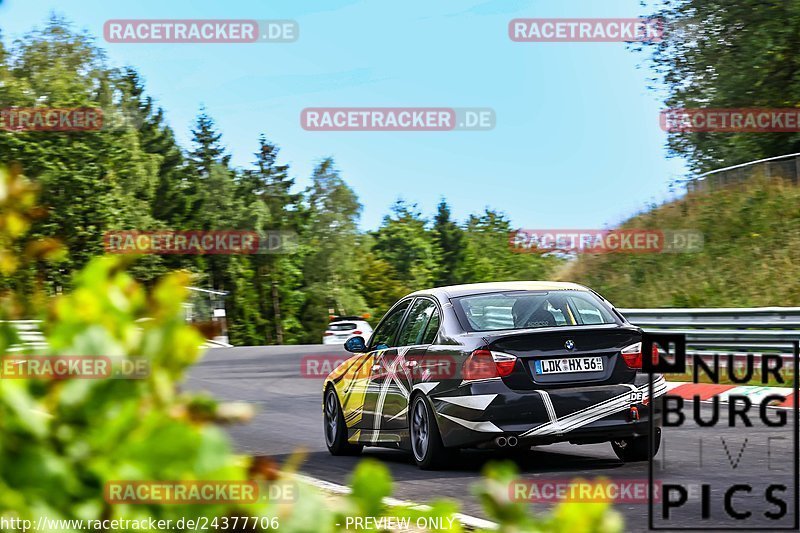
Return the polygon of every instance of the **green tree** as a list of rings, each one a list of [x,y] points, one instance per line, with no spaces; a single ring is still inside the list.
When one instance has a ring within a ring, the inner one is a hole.
[[[437,206],[437,211],[432,229],[433,241],[438,247],[440,251],[440,270],[435,284],[442,286],[455,284],[459,283],[458,273],[463,270],[462,266],[464,258],[464,232],[451,218],[450,208],[443,198]]]
[[[326,158],[314,169],[311,179],[312,183],[306,191],[307,214],[301,238],[307,251],[303,267],[306,300],[302,310],[301,319],[307,330],[305,342],[318,342],[327,322],[328,313],[331,308],[338,314],[360,313],[368,306],[358,291],[359,269],[357,222],[360,216],[361,206],[355,194],[340,176],[332,158]]]
[[[560,261],[556,259],[533,254],[516,253],[511,250],[509,239],[513,228],[503,214],[487,208],[481,215],[470,215],[465,228],[466,248],[460,278],[469,283],[479,282],[547,279]]]
[[[90,257],[102,250],[103,234],[108,228],[125,227],[149,228],[154,223],[150,207],[158,180],[156,156],[144,149],[136,127],[125,126],[93,131],[58,132],[42,131],[0,131],[0,149],[6,160],[19,162],[40,189],[50,216],[40,218],[31,230],[34,237],[59,236],[70,252],[60,265],[47,266],[37,265],[45,284],[53,292],[70,285],[72,272],[87,263]],[[106,66],[102,51],[95,46],[90,36],[72,31],[66,22],[54,16],[44,28],[32,31],[2,54],[4,62],[0,74],[4,79],[0,90],[3,106],[88,107],[100,108],[112,114],[121,102],[129,100],[128,88],[119,72]]]
[[[147,153],[152,155],[154,163],[157,167],[157,182],[149,201],[153,218],[164,222],[169,226],[180,225],[185,219],[188,209],[184,191],[185,187],[186,164],[184,154],[177,143],[172,129],[165,123],[164,110],[156,106],[152,98],[146,95],[144,84],[139,74],[131,67],[127,67],[120,74],[119,83],[123,90],[123,98],[117,111],[110,107],[106,115],[112,126],[132,127],[138,131],[141,146]]]
[[[643,46],[650,51],[654,81],[669,92],[664,104],[668,108],[796,107],[800,97],[800,40],[796,37],[800,31],[800,2],[781,0],[661,0],[649,3],[652,16],[664,20],[665,37],[662,41]],[[685,157],[692,169],[702,171],[761,158],[800,151],[800,133],[743,133],[675,132],[668,135],[668,147],[674,155]]]
[[[249,225],[254,214],[258,221],[265,216],[264,210],[257,207],[253,213],[247,213],[246,208],[251,199],[242,195],[242,187],[239,174],[230,165],[230,156],[222,142],[222,133],[218,131],[214,121],[202,108],[192,131],[192,147],[188,155],[187,186],[186,191],[190,204],[190,210],[182,229],[215,231],[238,230],[254,230]],[[250,256],[212,254],[195,256],[189,260],[191,269],[197,273],[196,282],[211,289],[227,291],[226,307],[230,339],[235,344],[255,344],[263,341],[262,319],[258,314],[252,288],[255,279]]]
[[[360,292],[363,296],[367,304],[370,317],[377,322],[393,304],[411,291],[399,278],[397,271],[388,261],[379,257],[372,249],[374,245],[374,239],[369,233],[361,236],[360,245],[361,249],[360,256]]]
[[[246,170],[241,177],[240,185],[247,207],[248,226],[260,231],[265,236],[281,232],[298,234],[302,220],[302,195],[293,192],[294,180],[289,177],[289,165],[277,165],[279,149],[262,135],[259,139],[259,147],[253,169]],[[267,342],[281,344],[294,341],[303,333],[303,328],[297,319],[297,314],[303,302],[302,281],[302,256],[295,253],[289,255],[281,254],[258,254],[251,257],[251,262],[255,271],[253,282],[257,299],[256,306],[258,310],[257,320],[262,333],[261,338]]]
[[[386,261],[394,268],[401,282],[412,290],[417,290],[430,287],[439,276],[439,259],[441,251],[434,241],[433,233],[427,229],[427,222],[415,204],[409,204],[401,199],[393,205],[391,214],[384,216],[382,225],[373,235],[375,243],[373,249],[377,257]]]
[[[208,114],[204,106],[202,107],[196,121],[195,126],[192,130],[194,147],[190,152],[189,157],[191,162],[201,176],[209,176],[212,166],[220,164],[228,168],[231,156],[226,151],[221,141],[222,134],[216,130],[215,122]]]

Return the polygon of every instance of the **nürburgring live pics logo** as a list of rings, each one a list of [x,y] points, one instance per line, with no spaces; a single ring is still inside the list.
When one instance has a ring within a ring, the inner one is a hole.
[[[713,349],[736,343],[729,341],[690,341],[693,349],[689,355],[694,390],[700,391],[687,402],[680,396],[668,392],[659,401],[649,403],[651,446],[655,438],[654,410],[661,409],[663,427],[660,452],[649,463],[648,527],[652,530],[797,530],[800,525],[798,498],[800,483],[798,476],[798,383],[794,370],[798,368],[800,341],[783,341],[784,349],[791,347],[793,357],[781,357],[781,353],[747,354],[744,368],[737,371],[734,356],[714,353]],[[687,374],[687,342],[684,334],[664,333],[644,333],[642,353],[651,353],[654,344],[660,348],[657,360],[643,359],[643,371],[648,372],[651,398],[655,374]],[[756,393],[738,393],[734,387],[719,384],[728,381],[740,385],[753,381],[760,375],[762,385],[792,382],[793,389],[758,387],[742,388]],[[655,502],[653,496],[655,483],[659,485],[661,497]],[[788,379],[788,362],[792,361],[792,377]],[[674,433],[680,433],[680,440],[669,440]],[[785,395],[786,390],[794,390],[791,396]],[[727,417],[722,407],[727,402]],[[660,478],[654,483],[656,472]]]

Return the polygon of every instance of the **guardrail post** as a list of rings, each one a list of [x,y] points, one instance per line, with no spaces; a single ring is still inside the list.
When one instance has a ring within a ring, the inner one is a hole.
[[[795,172],[793,182],[793,184],[797,185],[800,184],[800,156],[796,156],[795,159]]]

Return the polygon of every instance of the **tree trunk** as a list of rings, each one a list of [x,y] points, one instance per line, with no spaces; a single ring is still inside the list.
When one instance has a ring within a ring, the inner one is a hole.
[[[270,323],[268,312],[268,308],[266,304],[266,297],[263,280],[266,276],[266,265],[258,265],[257,269],[258,275],[256,286],[259,294],[258,303],[259,308],[262,317],[265,317],[264,326],[264,340],[265,344],[270,345],[272,344],[272,329]]]
[[[283,345],[283,335],[280,308],[278,289],[277,281],[272,280],[272,296],[275,324],[275,329],[277,344],[279,345]]]

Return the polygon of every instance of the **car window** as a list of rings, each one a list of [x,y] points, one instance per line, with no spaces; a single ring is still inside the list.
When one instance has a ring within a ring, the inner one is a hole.
[[[395,336],[401,321],[411,301],[404,301],[399,304],[386,318],[378,327],[373,334],[370,341],[370,349],[375,349],[378,345],[382,344],[389,347],[393,346]]]
[[[407,319],[399,338],[398,346],[406,346],[422,344],[422,338],[429,320],[436,309],[436,305],[430,300],[423,298],[419,298],[413,305]]]
[[[455,298],[456,311],[470,331],[489,331],[493,330],[602,324],[613,324],[619,322],[599,299],[590,292],[570,290],[560,291],[520,291],[484,294]]]
[[[604,322],[603,317],[599,309],[583,299],[573,297],[569,299],[571,303],[578,312],[577,321],[581,324],[603,324]]]
[[[432,344],[435,338],[439,328],[440,322],[440,317],[438,309],[434,309],[434,311],[427,325],[420,344]]]
[[[480,302],[470,301],[464,309],[467,312],[470,323],[481,329],[512,329],[514,326],[512,311],[513,302],[509,301],[505,296],[501,295],[497,297],[485,297]]]
[[[358,326],[354,323],[331,323],[328,329],[331,331],[340,331],[355,330]]]
[[[558,325],[566,325],[570,323],[570,322],[562,309],[554,307],[551,303],[548,302],[547,307],[547,311],[552,314],[557,326]]]

